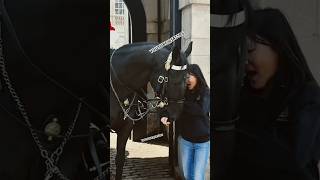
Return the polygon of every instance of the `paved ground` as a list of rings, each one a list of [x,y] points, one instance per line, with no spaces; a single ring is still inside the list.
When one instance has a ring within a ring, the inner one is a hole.
[[[159,144],[155,144],[141,143],[135,142],[128,140],[126,151],[126,157],[127,157],[123,173],[123,179],[127,180],[132,179],[165,179],[172,180],[169,173],[168,154],[168,147],[165,143]],[[111,170],[112,174],[115,174],[115,162],[116,134],[112,133],[110,135]]]
[[[150,143],[141,143],[135,142],[128,140],[126,151],[126,156],[127,158],[125,164],[123,176],[123,180],[138,179],[154,179],[173,180],[169,173],[168,153],[169,149],[166,143],[162,143],[158,141],[152,144]],[[111,173],[115,175],[115,171],[116,135],[115,133],[110,133],[110,147]],[[208,170],[206,174],[208,180],[209,176],[210,172]]]

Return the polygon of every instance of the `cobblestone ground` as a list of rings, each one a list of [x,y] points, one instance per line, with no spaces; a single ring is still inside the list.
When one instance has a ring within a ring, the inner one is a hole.
[[[162,179],[173,180],[169,173],[168,152],[168,146],[163,143],[152,144],[135,142],[128,140],[126,148],[126,159],[124,168],[123,173],[123,180],[136,179]],[[116,138],[116,134],[111,132],[110,137],[110,145],[111,173],[115,175],[115,170]]]
[[[128,140],[126,148],[126,159],[124,168],[123,173],[123,180],[140,179],[152,179],[173,180],[169,173],[168,151],[169,151],[168,145],[165,143],[160,143],[157,141],[154,143],[145,143],[133,142],[132,140]],[[115,175],[115,170],[116,138],[116,133],[110,133],[110,147],[111,173]],[[210,178],[210,172],[208,167],[206,174],[206,179],[209,180]]]

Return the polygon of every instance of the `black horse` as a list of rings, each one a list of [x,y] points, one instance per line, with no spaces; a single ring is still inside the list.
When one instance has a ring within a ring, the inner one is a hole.
[[[1,40],[0,57],[1,61],[0,102],[0,119],[2,123],[0,134],[0,139],[2,146],[0,153],[0,179],[5,180],[71,179],[90,179],[89,175],[83,165],[83,158],[89,149],[87,143],[90,138],[96,138],[95,133],[90,134],[89,124],[93,123],[102,130],[107,124],[106,112],[107,96],[102,94],[107,75],[106,70],[107,25],[106,20],[107,2],[102,0],[85,1],[81,0],[46,0],[42,1],[24,0],[13,0],[7,1],[1,0],[0,10],[1,22]]]
[[[212,73],[212,85],[214,88],[213,99],[214,103],[213,110],[213,126],[214,130],[213,137],[214,153],[213,155],[214,179],[222,180],[227,179],[233,164],[233,160],[235,145],[236,131],[235,126],[236,122],[239,118],[239,100],[241,87],[243,82],[245,61],[246,56],[245,39],[247,28],[248,14],[250,7],[247,0],[216,0],[211,9],[211,21],[212,53],[211,51]]]
[[[136,92],[138,97],[144,96],[141,89],[146,87],[148,82],[150,82],[156,94],[159,98],[157,103],[159,108],[160,107],[165,104],[169,104],[166,107],[169,113],[170,118],[174,119],[178,117],[182,109],[185,88],[187,57],[191,54],[192,44],[191,42],[184,53],[180,51],[181,50],[174,46],[172,51],[167,48],[163,48],[153,53],[152,54],[149,50],[158,45],[154,43],[140,42],[142,43],[135,43],[123,46],[112,53],[110,66],[111,70],[110,75],[110,83],[112,90],[110,90],[110,108],[111,128],[116,131],[117,135],[116,175],[116,179],[121,179],[122,175],[125,158],[125,149],[127,141],[134,124],[135,119],[143,118],[141,117],[134,117],[135,109],[131,104],[136,104],[138,99],[139,98],[134,98]],[[129,108],[133,111],[124,112]]]

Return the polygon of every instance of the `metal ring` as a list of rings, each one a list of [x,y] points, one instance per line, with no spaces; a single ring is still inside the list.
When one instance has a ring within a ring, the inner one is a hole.
[[[168,82],[168,77],[165,77],[164,80],[166,82]]]
[[[163,76],[159,76],[158,78],[158,82],[161,83],[163,83],[164,79],[164,77]]]

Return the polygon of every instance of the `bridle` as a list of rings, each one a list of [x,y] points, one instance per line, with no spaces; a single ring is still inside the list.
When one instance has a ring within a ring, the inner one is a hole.
[[[63,151],[65,145],[71,138],[80,137],[89,137],[89,134],[82,135],[78,135],[70,136],[73,132],[75,125],[77,121],[83,105],[87,106],[89,109],[104,119],[107,119],[106,115],[101,113],[85,101],[84,98],[79,97],[74,93],[70,90],[65,87],[40,69],[39,67],[32,63],[32,62],[25,52],[21,45],[7,12],[4,4],[4,0],[0,0],[0,15],[1,19],[0,24],[0,72],[7,88],[9,94],[13,100],[23,119],[23,121],[0,104],[2,109],[4,109],[9,115],[22,124],[28,128],[36,145],[40,152],[41,157],[45,159],[46,171],[45,176],[45,180],[49,180],[55,175],[64,180],[69,180],[61,171],[58,166],[58,162]],[[2,34],[2,23],[4,23],[15,42],[18,49],[32,67],[38,71],[50,82],[56,86],[61,89],[67,94],[79,102],[74,117],[72,121],[65,132],[61,137],[60,133],[61,126],[54,120],[46,125],[45,133],[44,133],[33,126],[31,122],[28,114],[21,99],[17,93],[11,81],[7,70],[4,56]],[[45,134],[49,137],[58,137],[62,139],[58,147],[51,151],[46,148],[40,138],[39,134]],[[0,80],[0,88],[3,88]],[[99,177],[102,178],[100,171],[99,173]]]
[[[167,94],[168,94],[169,78],[169,72],[172,71],[186,71],[187,67],[187,65],[178,66],[176,65],[171,65],[169,69],[164,71],[162,74],[158,76],[157,81],[158,84],[156,85],[160,85],[160,88],[155,90],[157,92],[155,92],[159,100],[160,98],[161,100],[161,101],[159,105],[160,108],[162,108],[170,103],[182,104],[184,101],[184,97],[175,99],[170,97],[168,99]],[[169,63],[171,62],[166,62],[166,64]],[[162,103],[164,104],[161,104]]]
[[[166,97],[169,81],[169,71],[186,71],[187,65],[178,66],[176,65],[171,65],[172,57],[172,51],[169,55],[164,65],[164,69],[162,74],[158,76],[156,83],[162,87],[159,90],[155,92],[157,96],[154,98],[148,98],[142,87],[140,90],[141,93],[142,91],[145,97],[140,96],[138,92],[134,89],[129,87],[124,83],[120,80],[112,64],[112,59],[114,54],[117,50],[116,48],[113,52],[110,58],[110,68],[112,73],[110,76],[110,86],[124,115],[123,119],[125,120],[126,118],[130,119],[134,123],[142,119],[153,109],[166,107],[170,103],[184,103],[184,97],[180,99],[174,99]],[[128,91],[133,93],[133,97],[131,102],[127,99],[123,102],[121,101],[119,96],[117,92],[114,87],[112,79],[112,75],[114,76],[116,80],[121,86],[125,87]],[[137,113],[134,113],[139,117],[137,118],[130,115],[130,111],[135,104],[134,103],[137,99],[137,95],[144,103],[151,104],[150,108],[143,108],[146,110],[143,112],[141,112],[141,105],[137,104]]]

